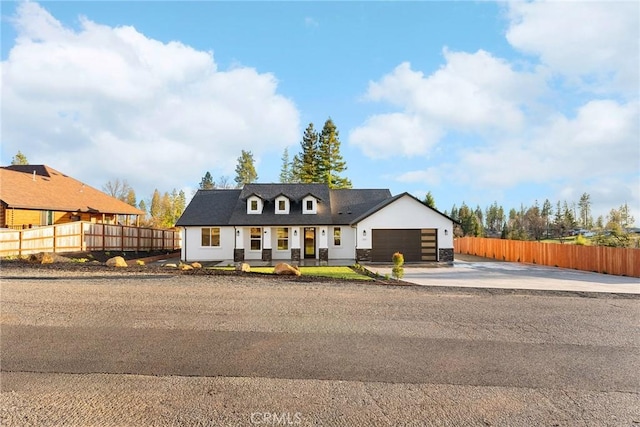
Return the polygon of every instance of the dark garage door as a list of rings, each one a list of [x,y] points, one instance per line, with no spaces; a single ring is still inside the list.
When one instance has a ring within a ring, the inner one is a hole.
[[[393,253],[398,252],[403,253],[406,262],[437,261],[437,229],[372,229],[372,252],[371,256],[373,262],[391,262]]]

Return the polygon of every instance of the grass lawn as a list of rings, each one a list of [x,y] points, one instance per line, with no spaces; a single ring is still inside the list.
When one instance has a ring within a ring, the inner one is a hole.
[[[369,277],[358,273],[346,266],[322,266],[304,267],[300,267],[301,275],[308,276],[327,277],[337,279],[360,280],[374,280]],[[251,272],[272,274],[274,269],[273,267],[272,267],[251,267]],[[234,267],[220,267],[220,269],[229,270],[234,270]]]

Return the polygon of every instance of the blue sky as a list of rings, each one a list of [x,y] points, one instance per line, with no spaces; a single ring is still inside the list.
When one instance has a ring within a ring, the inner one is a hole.
[[[577,202],[582,192],[590,193],[595,216],[627,202],[640,221],[639,30],[640,5],[636,2],[193,2],[2,2],[2,164],[7,164],[19,149],[33,162],[47,164],[98,188],[113,178],[126,179],[140,198],[149,198],[154,189],[193,191],[206,171],[233,179],[236,160],[242,149],[253,151],[261,182],[277,182],[284,147],[295,155],[305,127],[312,121],[318,129],[330,116],[338,127],[349,179],[359,188],[390,188],[393,194],[408,191],[420,198],[431,190],[440,211],[462,202],[483,208],[496,201],[507,209],[545,200]]]

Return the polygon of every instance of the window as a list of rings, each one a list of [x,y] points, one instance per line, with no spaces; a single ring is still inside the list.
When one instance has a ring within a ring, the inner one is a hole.
[[[341,246],[341,228],[339,227],[334,227],[333,232],[333,241],[334,246]]]
[[[309,195],[304,198],[302,202],[302,206],[303,214],[317,214],[318,202],[318,200],[314,197],[311,195]]]
[[[261,250],[261,246],[262,234],[261,228],[251,228],[250,235],[250,249],[253,250]]]
[[[286,204],[285,200],[279,200],[278,203],[278,210],[281,211],[285,211],[286,209]]]
[[[214,228],[202,228],[201,243],[202,246],[213,247],[220,247],[220,228],[216,227]]]
[[[277,250],[286,250],[290,249],[288,244],[289,243],[288,236],[289,238],[288,228],[278,228],[276,229],[277,239]]]
[[[258,209],[258,201],[256,200],[251,200],[250,205],[250,210],[253,211],[257,211]]]

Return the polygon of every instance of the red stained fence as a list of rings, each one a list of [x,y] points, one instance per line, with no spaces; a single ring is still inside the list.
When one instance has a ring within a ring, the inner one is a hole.
[[[528,263],[624,276],[640,277],[640,249],[628,248],[616,248],[600,246],[582,246],[570,244],[558,244],[510,240],[468,237],[454,239],[454,253],[467,254],[507,261]]]

